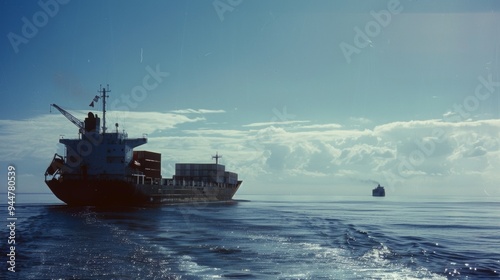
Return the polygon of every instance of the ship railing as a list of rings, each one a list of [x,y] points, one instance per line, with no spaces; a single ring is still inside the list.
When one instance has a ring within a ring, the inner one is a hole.
[[[145,179],[145,175],[141,174],[132,174],[133,177],[135,177],[136,184],[144,184]]]
[[[160,185],[161,181],[161,178],[149,177],[147,177],[143,174],[130,174],[132,175],[128,177],[130,182],[133,183],[137,184],[156,185]]]
[[[160,178],[146,177],[145,176],[146,182],[145,180],[146,184],[154,185],[158,185],[160,181]]]
[[[64,179],[73,180],[88,180],[86,179],[95,180],[102,180],[106,181],[113,180],[123,180],[123,175],[119,174],[107,174],[93,175],[77,174],[58,172],[57,172],[51,177],[54,179],[60,180]]]

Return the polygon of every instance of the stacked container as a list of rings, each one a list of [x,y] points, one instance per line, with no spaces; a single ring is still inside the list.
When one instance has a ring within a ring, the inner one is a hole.
[[[133,151],[133,160],[139,163],[139,166],[136,166],[137,169],[142,172],[146,177],[157,178],[161,178],[161,154],[148,151]]]
[[[225,172],[225,166],[218,164],[199,164],[181,163],[177,163],[176,166],[176,172],[174,178],[177,180],[196,181],[218,183],[224,183],[237,184],[237,174],[232,172]]]

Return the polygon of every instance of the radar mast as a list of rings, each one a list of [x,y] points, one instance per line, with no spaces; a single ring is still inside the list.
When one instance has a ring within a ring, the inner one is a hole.
[[[109,83],[105,89],[101,84],[100,89],[98,92],[102,94],[102,95],[98,97],[102,98],[103,110],[102,108],[103,114],[103,125],[102,127],[103,131],[103,135],[106,131],[106,98],[110,96],[107,95],[108,92],[111,92],[111,90],[109,90]]]
[[[215,156],[211,156],[213,157],[211,158],[216,160],[216,165],[218,165],[218,159],[223,157],[221,156],[223,155],[218,155],[218,153],[217,151]]]

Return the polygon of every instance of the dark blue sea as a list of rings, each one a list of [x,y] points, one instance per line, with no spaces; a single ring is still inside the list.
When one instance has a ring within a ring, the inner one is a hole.
[[[18,194],[16,199],[15,260],[15,272],[8,271],[7,257],[9,229],[4,225],[1,233],[2,277],[8,279],[500,279],[500,197],[463,198],[459,197],[322,197],[237,195],[232,203],[177,205],[148,208],[106,209],[90,207],[67,207],[50,194]],[[7,205],[2,203],[1,220],[7,225]]]

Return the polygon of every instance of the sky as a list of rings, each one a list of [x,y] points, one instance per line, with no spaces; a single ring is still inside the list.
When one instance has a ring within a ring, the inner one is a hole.
[[[294,0],[81,1],[75,0],[2,1],[0,12],[0,95],[3,101],[0,116],[0,137],[1,185],[6,186],[7,166],[16,166],[19,192],[48,192],[43,175],[54,154],[64,152],[58,138],[77,137],[78,129],[56,110],[50,111],[49,104],[56,103],[83,121],[89,109],[100,115],[100,102],[94,109],[88,106],[102,83],[111,87],[107,114],[108,130],[116,123],[133,138],[147,134],[149,143],[137,149],[161,152],[163,177],[172,177],[176,162],[209,162],[216,152],[224,156],[219,162],[238,174],[243,183],[238,193],[280,195],[369,195],[378,182],[386,187],[387,195],[500,196],[500,30],[500,2],[492,0],[467,1],[387,0],[360,1]]]

